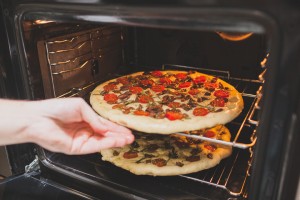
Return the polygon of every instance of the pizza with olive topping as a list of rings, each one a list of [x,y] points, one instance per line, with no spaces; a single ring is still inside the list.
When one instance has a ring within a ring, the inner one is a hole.
[[[229,156],[232,151],[232,147],[212,143],[184,136],[173,134],[169,135],[155,134],[145,134],[138,132],[134,132],[136,140],[132,144],[121,147],[101,150],[102,160],[110,162],[119,167],[129,171],[134,174],[139,175],[164,176],[169,176],[192,173],[214,167],[223,159]],[[198,135],[225,141],[230,141],[230,132],[224,125],[218,125],[212,128],[204,129],[185,133],[189,134]]]
[[[225,124],[231,121],[239,115],[243,108],[243,100],[241,94],[231,85],[219,78],[194,71],[150,71],[148,72],[139,72],[110,80],[101,84],[94,89],[90,97],[90,102],[94,110],[104,117],[112,121],[138,131],[148,133],[169,134],[178,132],[196,130],[204,128],[212,127],[218,124]]]

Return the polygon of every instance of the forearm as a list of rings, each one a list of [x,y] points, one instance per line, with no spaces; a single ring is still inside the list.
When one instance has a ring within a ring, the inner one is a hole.
[[[30,109],[30,102],[27,101],[1,100],[0,101],[0,145],[6,145],[20,143],[29,142],[29,139],[27,134],[28,126],[32,122],[34,121],[34,116],[32,115],[33,111],[31,110]]]

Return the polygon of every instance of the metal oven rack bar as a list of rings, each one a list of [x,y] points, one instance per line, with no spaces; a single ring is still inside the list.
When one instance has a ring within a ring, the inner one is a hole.
[[[237,151],[233,151],[232,155],[228,158],[224,160],[217,166],[211,169],[200,172],[201,173],[182,175],[178,176],[183,179],[206,184],[219,188],[226,190],[230,195],[238,197],[242,195],[246,185],[246,181],[250,173],[251,164],[253,159],[253,152],[251,148],[249,148],[249,151],[246,156],[242,154],[245,153],[243,149],[237,149]],[[249,159],[242,164],[241,164],[240,160],[245,158]],[[236,170],[240,170],[237,174]]]

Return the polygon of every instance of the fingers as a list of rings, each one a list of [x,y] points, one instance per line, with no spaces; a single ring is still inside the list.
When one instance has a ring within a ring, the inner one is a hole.
[[[72,149],[74,150],[69,153],[72,154],[86,154],[98,152],[103,149],[111,148],[116,147],[121,147],[128,144],[132,143],[134,139],[134,137],[129,137],[122,135],[121,135],[118,133],[112,132],[110,132],[106,135],[108,136],[103,137],[98,135],[95,135],[89,138],[85,143],[81,144],[79,149]]]
[[[83,120],[89,124],[95,132],[100,133],[98,134],[103,134],[107,132],[108,130],[108,128],[106,124],[102,123],[102,121],[97,114],[93,111],[91,107],[87,105],[84,101],[81,101],[80,104],[80,110]]]
[[[114,132],[118,132],[123,133],[128,135],[130,134],[131,136],[131,131],[129,129],[115,123],[105,119],[99,116],[99,119],[101,122],[102,123],[107,127],[108,131]]]
[[[113,132],[118,132],[123,133],[129,135],[131,135],[131,131],[128,129],[122,126],[105,119],[101,117],[93,111],[91,107],[87,105],[83,100],[81,104],[81,109],[82,117],[85,122],[88,122],[95,132],[96,132],[102,135],[106,135],[104,134],[110,131]]]

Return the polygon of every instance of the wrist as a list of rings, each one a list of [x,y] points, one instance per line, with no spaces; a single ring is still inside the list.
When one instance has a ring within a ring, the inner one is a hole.
[[[31,104],[29,101],[7,100],[0,100],[0,111],[1,109],[0,116],[1,116],[0,125],[1,128],[0,135],[1,138],[0,145],[6,145],[19,143],[32,142],[31,138],[32,134],[30,134],[29,128],[32,122],[34,122],[34,115],[32,114],[32,110],[30,110]]]

